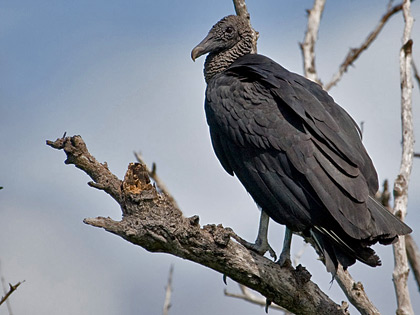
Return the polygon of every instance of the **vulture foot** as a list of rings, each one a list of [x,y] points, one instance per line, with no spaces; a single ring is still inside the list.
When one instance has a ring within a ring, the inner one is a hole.
[[[241,242],[243,246],[258,253],[263,256],[266,252],[269,252],[270,256],[275,260],[277,259],[277,256],[274,250],[272,249],[267,240],[257,238],[256,242],[254,243],[247,242],[245,241]]]

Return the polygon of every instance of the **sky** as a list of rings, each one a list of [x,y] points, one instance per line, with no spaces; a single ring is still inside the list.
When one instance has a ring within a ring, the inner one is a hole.
[[[156,162],[158,173],[175,197],[185,216],[199,215],[201,224],[219,223],[231,227],[243,238],[254,241],[260,212],[237,180],[224,173],[212,150],[203,108],[205,84],[202,73],[204,58],[191,62],[190,51],[219,19],[235,12],[231,1],[153,1],[133,0],[15,1],[3,0],[0,4],[0,186],[5,187],[0,192],[0,273],[8,283],[26,280],[9,299],[14,314],[161,314],[169,266],[174,263],[173,293],[170,314],[264,314],[263,308],[225,296],[222,291],[239,292],[237,285],[231,280],[225,285],[220,274],[204,267],[166,254],[151,253],[103,230],[82,224],[85,217],[108,216],[116,220],[122,218],[119,206],[103,192],[89,187],[87,175],[72,166],[64,165],[65,154],[45,146],[45,140],[54,140],[65,134],[82,136],[92,154],[101,162],[106,161],[111,171],[122,179],[129,162],[135,161],[133,151],[140,151],[147,163]],[[398,173],[401,153],[399,60],[403,22],[400,14],[393,17],[369,50],[365,52],[330,93],[358,122],[364,122],[364,143],[376,166],[380,180],[389,179],[392,183]],[[327,1],[316,48],[318,73],[324,82],[329,80],[350,48],[359,45],[373,28],[385,10],[388,0]],[[248,1],[252,24],[259,33],[258,50],[294,72],[302,73],[302,60],[298,43],[303,40],[307,20],[305,10],[312,6],[312,1]],[[373,269],[360,263],[349,268],[353,278],[362,281],[370,298],[383,314],[395,314],[396,303],[392,281],[392,247],[375,246],[384,266]],[[313,248],[306,248],[300,260],[313,275],[312,279],[337,303],[345,298],[336,282],[330,284],[330,275],[316,258]],[[414,229],[413,236],[419,245],[420,211],[420,160],[415,160],[411,179],[407,223]],[[273,248],[280,253],[284,227],[271,222],[269,239]],[[414,126],[420,125],[420,88],[415,84],[413,92]],[[420,310],[419,293],[410,273],[409,285],[414,309]],[[413,28],[414,58],[420,66],[419,25]],[[295,236],[292,246],[292,256],[301,250],[303,241]],[[420,5],[416,0],[412,5],[413,16],[419,20]],[[0,315],[8,314],[6,306],[1,305]]]

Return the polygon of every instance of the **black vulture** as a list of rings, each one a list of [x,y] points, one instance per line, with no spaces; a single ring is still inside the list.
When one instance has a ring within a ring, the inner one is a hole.
[[[318,251],[322,254],[328,271],[335,274],[339,263],[345,269],[357,260],[371,266],[381,265],[380,259],[370,247],[374,243],[389,244],[397,240],[398,236],[410,233],[411,229],[388,211],[373,198],[378,188],[377,172],[361,141],[361,133],[357,125],[347,112],[335,102],[321,86],[297,74],[290,72],[269,58],[258,54],[251,54],[252,42],[252,33],[246,18],[232,15],[224,18],[214,25],[207,35],[191,52],[192,59],[208,53],[204,68],[204,74],[207,85],[205,97],[205,110],[213,147],[216,155],[226,172],[237,177],[264,213],[278,223],[286,225],[286,233],[283,250],[278,262],[283,266],[290,263],[290,244],[292,232],[296,232],[313,239]],[[268,217],[262,216],[257,242],[249,246],[263,254],[269,249],[267,240]]]

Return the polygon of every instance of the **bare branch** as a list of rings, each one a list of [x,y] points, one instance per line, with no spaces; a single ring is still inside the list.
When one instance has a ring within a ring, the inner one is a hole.
[[[224,292],[225,296],[232,297],[244,300],[253,304],[260,305],[258,306],[266,307],[267,302],[266,298],[260,296],[260,297],[255,295],[245,286],[241,284],[239,284],[240,290],[241,290],[241,294],[237,294],[228,292],[225,288]],[[271,305],[270,303],[270,309],[280,310],[286,313],[286,314],[290,314],[287,310],[280,306],[276,304],[272,303]]]
[[[414,74],[414,76],[419,86],[420,89],[420,75],[417,68],[415,63],[413,58],[412,62],[412,66]]]
[[[150,182],[149,177],[144,165],[131,162],[123,182],[112,174],[89,153],[85,144],[80,136],[74,136],[46,142],[51,147],[64,150],[67,156],[66,163],[70,163],[83,170],[93,179],[108,178],[107,187],[119,187],[118,191],[108,188],[103,191],[114,195],[120,206],[123,214],[121,221],[115,221],[110,218],[98,217],[84,220],[85,223],[96,227],[100,227],[152,252],[165,252],[195,262],[213,269],[250,288],[259,292],[269,300],[287,309],[296,314],[345,314],[339,305],[335,303],[310,280],[311,275],[302,266],[296,269],[290,268],[283,268],[269,259],[247,249],[231,239],[236,235],[231,228],[225,228],[221,225],[213,225],[200,226],[198,216],[185,218],[182,214],[164,194],[159,194]]]
[[[171,306],[172,285],[172,281],[174,265],[172,264],[171,263],[168,279],[168,281],[165,292],[165,297],[163,309],[163,315],[167,315],[169,314],[169,310]]]
[[[15,285],[9,284],[9,290],[0,300],[0,305],[4,303],[15,290],[16,292],[16,290],[24,281],[20,282],[19,282],[16,284]]]
[[[305,77],[313,81],[320,83],[320,81],[317,75],[315,64],[315,44],[317,39],[319,27],[326,0],[315,0],[313,8],[310,10],[308,10],[308,22],[304,42],[300,44],[300,47],[302,52],[304,64],[304,71]]]
[[[122,182],[113,174],[109,170],[106,162],[102,164],[97,162],[95,158],[89,154],[82,154],[84,153],[88,153],[84,143],[81,137],[76,136],[71,138],[65,137],[58,139],[55,142],[47,141],[47,145],[48,145],[56,149],[62,149],[68,152],[68,157],[65,161],[65,164],[73,164],[78,168],[84,171],[93,179],[94,183],[90,183],[91,186],[105,191],[119,203],[122,202]],[[73,150],[79,150],[77,151],[71,151]]]
[[[0,280],[2,285],[3,291],[4,294],[6,295],[8,291],[5,279],[2,273],[1,267],[0,269]],[[8,310],[9,315],[13,315],[13,312],[10,303],[9,299],[6,299],[6,306]]]
[[[410,264],[410,266],[413,271],[419,290],[420,292],[420,251],[411,235],[406,235],[405,238],[405,242],[408,260]]]
[[[399,174],[394,184],[394,214],[403,221],[407,213],[408,191],[408,186],[413,162],[414,150],[414,137],[412,115],[412,78],[411,74],[412,60],[412,47],[411,32],[413,24],[413,18],[410,11],[411,0],[404,0],[403,5],[403,12],[405,24],[402,40],[403,45],[400,51],[400,69],[401,91],[401,112],[402,134],[402,154]],[[393,245],[394,257],[394,265],[393,278],[398,304],[397,314],[414,314],[411,303],[407,282],[409,270],[406,252],[404,236],[401,236],[399,241]]]
[[[293,265],[298,265],[299,261],[307,248],[308,248],[308,243],[306,242],[304,242],[302,247],[294,256],[293,261]]]
[[[367,37],[360,47],[351,49],[340,66],[338,72],[334,74],[330,82],[324,85],[324,89],[328,91],[334,86],[336,85],[348,68],[361,54],[365,50],[370,46],[370,45],[376,38],[388,20],[396,13],[402,10],[402,4],[399,4],[387,9],[389,10],[384,14],[375,28]]]
[[[405,238],[406,253],[410,266],[414,273],[415,279],[420,290],[420,252],[414,240],[411,235],[406,235]],[[388,182],[386,179],[383,184],[383,191],[378,191],[376,196],[375,196],[378,201],[392,213],[392,210],[389,203],[390,197],[390,193],[388,189]]]
[[[250,20],[250,15],[247,9],[246,5],[245,0],[233,0],[233,2],[236,14],[243,17],[247,18],[248,22],[253,34],[253,45],[251,53],[257,53],[257,41],[259,37],[259,33],[252,27]]]
[[[380,315],[379,311],[373,304],[369,299],[367,295],[361,282],[355,282],[352,278],[348,271],[344,271],[340,264],[337,273],[336,278],[339,285],[349,300],[357,309],[362,315]]]
[[[335,277],[340,287],[341,288],[351,304],[362,314],[380,314],[378,310],[368,297],[361,282],[357,282],[353,279],[348,271],[344,271],[341,265],[339,265]],[[315,249],[320,256],[324,264],[325,264],[322,258],[322,254],[318,250],[312,238],[308,238],[303,236],[308,244],[309,243]],[[343,310],[346,310],[347,305],[343,304],[342,307]]]

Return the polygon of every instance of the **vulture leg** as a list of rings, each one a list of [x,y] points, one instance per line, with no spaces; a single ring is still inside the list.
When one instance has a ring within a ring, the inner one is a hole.
[[[243,244],[246,247],[262,255],[264,255],[267,251],[269,252],[271,257],[273,257],[275,261],[277,257],[275,252],[271,247],[268,242],[267,234],[268,232],[269,219],[270,219],[268,215],[265,211],[261,210],[261,214],[260,219],[258,233],[255,243],[249,243],[247,242]]]
[[[284,240],[283,244],[283,248],[278,261],[276,262],[282,267],[291,266],[290,254],[291,242],[293,233],[292,232],[288,227],[286,227]]]

